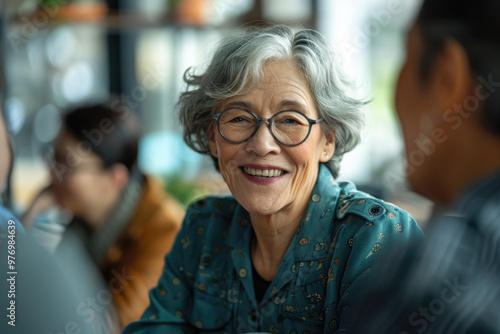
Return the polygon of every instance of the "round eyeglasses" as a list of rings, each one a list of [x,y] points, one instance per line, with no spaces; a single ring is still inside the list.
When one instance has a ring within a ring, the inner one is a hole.
[[[212,118],[216,120],[218,130],[221,136],[226,140],[233,143],[241,143],[250,139],[257,131],[262,122],[267,122],[272,136],[280,143],[286,146],[296,146],[302,144],[308,137],[311,131],[312,125],[319,123],[323,119],[314,120],[310,119],[301,112],[292,110],[287,110],[281,111],[269,118],[260,118],[249,110],[238,107],[232,107],[223,110],[221,113],[213,115]]]

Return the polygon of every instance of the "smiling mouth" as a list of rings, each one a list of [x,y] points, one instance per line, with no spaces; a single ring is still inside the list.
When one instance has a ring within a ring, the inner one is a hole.
[[[240,167],[242,171],[248,175],[259,178],[274,178],[279,177],[286,173],[286,171],[277,169],[260,169],[245,167]]]

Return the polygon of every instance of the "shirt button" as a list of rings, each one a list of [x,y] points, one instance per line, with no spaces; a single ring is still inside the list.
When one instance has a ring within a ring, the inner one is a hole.
[[[257,322],[257,315],[255,310],[252,310],[250,313],[250,318],[252,322]]]
[[[349,247],[353,247],[354,239],[352,236],[348,241],[348,245]]]
[[[315,248],[316,251],[320,251],[324,249],[326,245],[324,242],[319,242],[321,243],[317,243],[314,248]]]
[[[377,216],[383,213],[384,210],[382,206],[378,205],[374,205],[369,208],[369,214],[372,216]]]
[[[207,200],[206,199],[202,199],[195,203],[195,205],[198,209],[202,209],[206,206],[207,202]]]
[[[201,257],[200,261],[202,266],[206,268],[207,267],[209,267],[212,263],[212,258],[211,254],[207,253],[204,253]]]
[[[245,268],[241,268],[239,271],[239,275],[241,278],[245,278],[247,276],[247,272]]]

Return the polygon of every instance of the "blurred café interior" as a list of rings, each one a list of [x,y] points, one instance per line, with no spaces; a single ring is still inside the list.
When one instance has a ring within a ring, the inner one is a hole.
[[[387,8],[389,0],[159,0],[3,0],[0,17],[2,92],[2,111],[8,121],[15,154],[15,161],[7,199],[16,211],[22,212],[49,180],[45,152],[60,130],[62,112],[73,106],[121,96],[121,104],[134,112],[141,121],[143,136],[140,142],[138,160],[140,171],[163,179],[165,190],[185,205],[204,194],[228,192],[226,186],[210,160],[191,150],[184,144],[180,127],[175,115],[175,105],[183,86],[183,73],[190,66],[203,66],[219,39],[240,26],[264,25],[269,22],[316,29],[328,38],[342,57],[343,65],[360,88],[357,93],[369,96],[372,102],[368,106],[369,122],[362,145],[344,157],[339,178],[353,181],[359,188],[407,209],[423,227],[431,209],[429,202],[409,191],[405,185],[403,147],[400,130],[393,108],[394,87],[403,53],[405,27],[412,19],[419,1],[401,1],[396,15]],[[32,233],[45,235],[59,231],[52,225],[64,219],[64,214],[55,212],[52,218],[35,226]]]

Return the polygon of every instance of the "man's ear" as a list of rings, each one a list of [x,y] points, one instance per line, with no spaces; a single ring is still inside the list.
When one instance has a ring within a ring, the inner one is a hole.
[[[120,163],[117,163],[110,168],[110,171],[112,179],[113,184],[119,191],[123,190],[126,186],[129,180],[130,175],[129,171],[126,166]]]
[[[211,155],[215,158],[218,158],[218,154],[217,145],[215,139],[216,130],[216,126],[214,122],[212,122],[209,127],[207,131],[207,133],[209,140],[209,147]]]
[[[328,133],[330,134],[325,134],[325,143],[324,143],[322,152],[320,157],[320,161],[325,163],[329,161],[332,157],[335,151],[335,142],[336,136],[335,138],[335,133]]]
[[[470,65],[467,53],[462,45],[456,40],[451,39],[446,41],[442,49],[437,58],[435,66],[433,67],[431,88],[436,94],[437,100],[440,110],[447,111],[452,110],[456,101],[464,101],[472,92],[472,74],[470,69]]]

